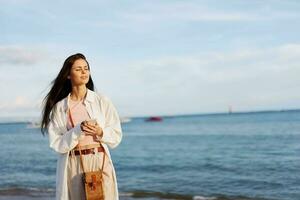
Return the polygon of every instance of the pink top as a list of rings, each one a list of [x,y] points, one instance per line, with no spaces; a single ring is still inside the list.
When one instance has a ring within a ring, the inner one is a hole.
[[[75,126],[85,120],[86,120],[90,119],[89,115],[84,104],[83,105],[83,100],[78,101],[74,101],[69,98],[69,106],[73,121],[74,125]],[[82,146],[85,145],[94,144],[98,144],[100,143],[96,140],[96,136],[94,139],[94,137],[90,135],[86,135],[83,139],[79,140],[79,141],[78,145]],[[67,126],[68,130],[72,128],[72,125],[69,117],[68,116]]]

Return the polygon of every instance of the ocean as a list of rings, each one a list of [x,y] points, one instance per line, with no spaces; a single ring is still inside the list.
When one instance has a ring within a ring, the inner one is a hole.
[[[168,199],[216,200],[300,200],[300,111],[290,111],[211,114],[165,117],[159,122],[148,122],[143,118],[133,118],[130,122],[122,124],[123,134],[123,139],[118,147],[110,150],[116,171],[120,196],[120,200],[135,199],[149,200]],[[55,188],[56,153],[49,148],[48,137],[41,134],[38,129],[29,128],[27,123],[15,123],[0,123],[1,158],[0,163],[0,199],[23,199],[54,199]]]

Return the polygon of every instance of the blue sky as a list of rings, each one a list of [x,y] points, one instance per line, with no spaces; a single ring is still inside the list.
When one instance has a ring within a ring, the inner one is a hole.
[[[40,116],[41,102],[48,91],[50,82],[54,79],[62,66],[63,62],[69,55],[79,52],[85,54],[91,65],[92,76],[98,91],[109,96],[117,108],[121,116],[137,116],[227,112],[230,105],[234,111],[274,110],[300,108],[300,60],[300,1],[283,1],[276,0],[226,1],[141,1],[62,1],[0,0],[0,24],[1,28],[0,47],[0,72],[1,82],[0,117]]]

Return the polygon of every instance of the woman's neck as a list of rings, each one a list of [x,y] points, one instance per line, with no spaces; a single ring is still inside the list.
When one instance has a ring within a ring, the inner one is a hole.
[[[72,87],[72,91],[70,97],[72,100],[77,101],[81,100],[85,97],[87,90],[86,86],[85,85],[83,86],[76,86]]]

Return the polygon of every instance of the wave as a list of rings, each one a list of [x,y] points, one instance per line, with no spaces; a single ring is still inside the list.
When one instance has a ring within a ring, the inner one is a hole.
[[[272,199],[260,198],[256,198],[244,196],[239,196],[219,195],[209,196],[197,195],[179,194],[175,193],[159,192],[153,191],[135,190],[137,191],[133,191],[125,193],[120,193],[120,198],[121,200],[123,196],[124,197],[139,198],[146,199],[150,198],[160,200],[158,199],[175,200],[270,200]]]
[[[55,189],[51,188],[39,188],[29,187],[25,188],[19,187],[13,187],[9,188],[1,188],[0,191],[0,196],[21,196],[38,197],[50,197],[55,195]]]
[[[132,199],[130,200],[139,199],[144,199],[163,200],[161,199],[170,200],[269,200],[271,199],[260,198],[256,198],[243,196],[239,196],[217,195],[212,196],[196,195],[183,194],[163,192],[153,191],[137,190],[133,190],[135,191],[121,192],[119,193],[120,199]],[[10,188],[4,188],[0,189],[0,196],[12,196],[37,197],[53,197],[54,199],[55,193],[55,189],[51,188],[27,188],[14,187]]]

